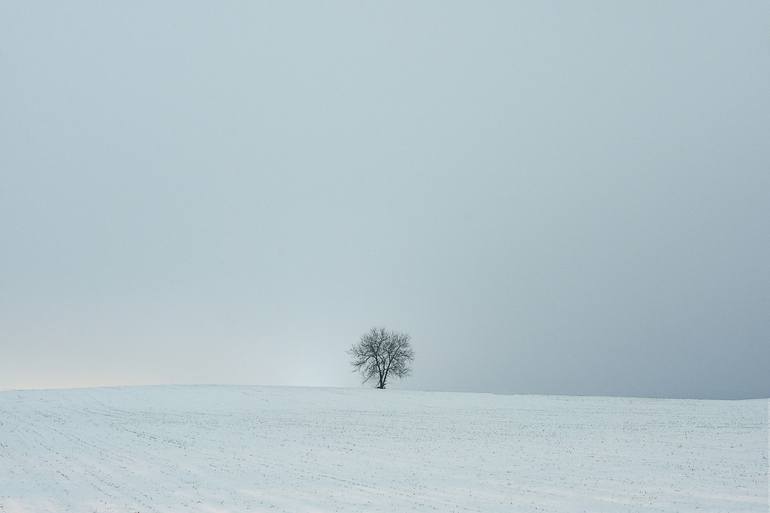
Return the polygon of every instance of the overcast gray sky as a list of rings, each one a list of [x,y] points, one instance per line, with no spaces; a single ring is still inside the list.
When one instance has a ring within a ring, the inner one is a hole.
[[[419,389],[688,397],[770,397],[770,46],[767,1],[605,1],[336,1],[326,2],[99,2],[0,2],[0,388],[190,382],[358,386],[344,351],[372,324],[410,331],[417,354],[414,376],[400,386]]]

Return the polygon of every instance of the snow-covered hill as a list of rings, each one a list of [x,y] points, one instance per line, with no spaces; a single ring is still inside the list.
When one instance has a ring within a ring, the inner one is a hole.
[[[768,512],[768,401],[707,401],[529,396],[336,389],[209,386],[160,386],[99,389],[0,392],[0,513],[33,512],[175,512],[465,512]]]

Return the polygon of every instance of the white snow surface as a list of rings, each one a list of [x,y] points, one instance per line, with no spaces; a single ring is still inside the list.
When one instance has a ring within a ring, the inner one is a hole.
[[[0,513],[91,512],[159,513],[310,512],[757,512],[768,512],[768,400],[714,401],[415,392],[395,390],[215,386],[156,386],[140,387],[0,392]]]

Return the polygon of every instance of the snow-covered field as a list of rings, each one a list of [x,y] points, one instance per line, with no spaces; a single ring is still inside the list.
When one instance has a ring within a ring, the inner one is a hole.
[[[97,389],[0,392],[0,512],[232,512],[536,512],[768,512],[768,401],[707,401],[557,397],[335,389],[210,386],[161,386]]]

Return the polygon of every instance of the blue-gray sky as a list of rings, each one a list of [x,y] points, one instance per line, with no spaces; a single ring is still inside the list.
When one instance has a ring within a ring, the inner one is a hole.
[[[410,331],[418,355],[409,388],[531,393],[638,395],[682,397],[768,397],[770,392],[770,49],[767,2],[332,1],[328,2],[37,2],[0,2],[0,388],[199,382],[356,386],[344,350],[372,324]]]

